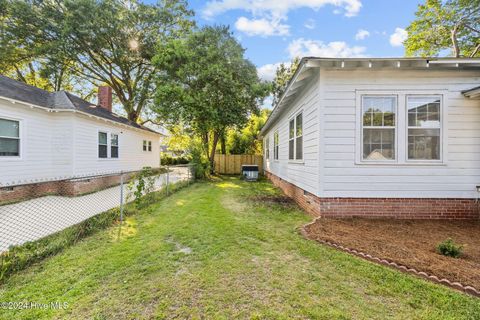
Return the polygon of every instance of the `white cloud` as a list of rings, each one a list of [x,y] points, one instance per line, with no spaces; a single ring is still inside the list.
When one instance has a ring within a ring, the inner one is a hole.
[[[277,68],[282,64],[280,61],[279,63],[269,64],[264,65],[258,68],[257,69],[258,76],[259,76],[261,80],[267,81],[271,81],[274,79],[276,72]],[[287,67],[291,66],[291,62],[283,62],[283,64]]]
[[[353,57],[366,57],[365,53],[366,47],[356,46],[351,47],[345,42],[341,41],[337,41],[326,43],[316,40],[309,40],[300,38],[295,40],[290,43],[287,49],[291,58],[298,57],[310,56],[323,57],[338,57],[342,58]]]
[[[305,27],[309,29],[314,29],[316,25],[315,20],[311,19],[307,19],[309,20],[305,21],[304,26]]]
[[[397,27],[394,33],[390,35],[390,44],[395,47],[402,46],[404,41],[407,39],[408,35],[407,31],[405,29]]]
[[[207,2],[202,11],[203,18],[210,19],[215,16],[231,10],[242,10],[252,14],[254,18],[250,19],[243,17],[239,18],[235,24],[238,30],[251,35],[269,36],[274,35],[289,35],[289,25],[281,23],[288,20],[288,11],[301,8],[309,8],[314,10],[318,10],[324,6],[329,5],[336,7],[334,12],[342,13],[343,12],[345,16],[349,17],[357,15],[362,5],[361,0],[212,0]],[[313,28],[314,24],[308,22],[304,25],[308,28]]]
[[[317,10],[326,5],[331,5],[342,9],[345,15],[349,17],[357,15],[362,5],[361,0],[212,0],[207,3],[202,12],[204,17],[209,18],[230,10],[244,10],[250,12],[255,15],[260,15],[267,14],[273,17],[286,17],[288,11],[304,7]]]
[[[370,32],[366,30],[362,29],[359,29],[356,34],[355,37],[356,40],[362,40],[370,36]]]
[[[235,24],[236,29],[240,31],[245,33],[250,36],[258,36],[256,35],[265,36],[281,36],[289,34],[289,25],[281,24],[279,20],[268,20],[264,18],[260,19],[249,19],[245,17],[240,17]]]

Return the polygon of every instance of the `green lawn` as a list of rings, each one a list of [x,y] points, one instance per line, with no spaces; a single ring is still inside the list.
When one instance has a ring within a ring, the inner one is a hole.
[[[296,229],[311,219],[293,206],[259,203],[252,200],[253,195],[279,193],[269,182],[245,183],[231,177],[214,182],[194,184],[146,209],[140,214],[128,218],[128,227],[118,240],[116,227],[101,231],[59,254],[11,277],[0,289],[0,301],[68,302],[69,306],[66,310],[34,310],[0,311],[0,319],[139,319],[188,318],[321,319],[480,319],[480,300],[363,260],[304,239]]]

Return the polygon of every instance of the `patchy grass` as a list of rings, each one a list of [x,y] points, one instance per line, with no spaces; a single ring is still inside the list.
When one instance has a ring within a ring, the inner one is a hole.
[[[127,227],[120,238],[114,236],[114,228],[101,231],[62,252],[11,277],[0,288],[0,301],[68,302],[69,308],[62,310],[0,310],[0,319],[48,319],[52,318],[101,319],[202,318],[307,319],[383,319],[387,318],[408,319],[478,319],[480,312],[480,300],[456,292],[334,250],[302,238],[296,228],[309,221],[309,217],[295,207],[271,202],[251,201],[252,197],[280,195],[269,182],[247,183],[230,177],[213,182],[196,184],[144,209],[141,213],[129,217]]]

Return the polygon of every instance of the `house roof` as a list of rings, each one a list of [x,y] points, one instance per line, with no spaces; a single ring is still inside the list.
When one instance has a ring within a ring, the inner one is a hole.
[[[154,133],[159,134],[159,133],[147,127],[134,122],[109,111],[97,105],[91,103],[65,91],[50,92],[15,80],[2,75],[0,75],[0,96],[9,99],[44,108],[54,111],[70,111],[82,113],[90,115],[108,120],[135,128],[148,131]]]
[[[265,133],[284,111],[297,97],[300,92],[317,73],[314,69],[324,68],[328,69],[347,70],[361,69],[372,70],[473,70],[480,70],[480,58],[411,58],[407,57],[401,58],[333,58],[311,57],[305,57],[300,60],[299,66],[287,85],[285,90],[274,107],[260,133],[261,137]],[[479,91],[477,87],[473,89]]]

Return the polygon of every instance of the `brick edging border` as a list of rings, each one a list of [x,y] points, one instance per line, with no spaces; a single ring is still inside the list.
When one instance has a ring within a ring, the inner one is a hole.
[[[412,274],[416,276],[430,281],[435,283],[440,284],[476,297],[480,297],[480,290],[473,287],[464,285],[458,282],[453,282],[444,278],[441,279],[434,275],[429,274],[425,272],[416,270],[389,260],[376,257],[358,250],[346,247],[329,241],[317,239],[311,239],[308,234],[305,228],[317,222],[318,218],[313,221],[301,227],[300,230],[301,235],[307,239],[315,241],[331,247],[354,255],[369,261],[382,265],[390,267],[402,272]]]

